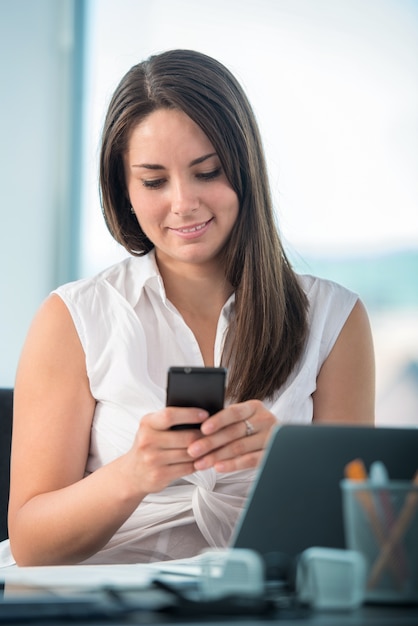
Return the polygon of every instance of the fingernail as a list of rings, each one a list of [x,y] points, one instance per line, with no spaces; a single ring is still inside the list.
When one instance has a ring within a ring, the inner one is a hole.
[[[197,442],[190,445],[187,451],[190,456],[193,457],[199,457],[203,453],[203,449],[201,445]]]
[[[214,430],[214,426],[212,421],[207,421],[202,424],[201,430],[203,434],[207,435],[211,434]]]

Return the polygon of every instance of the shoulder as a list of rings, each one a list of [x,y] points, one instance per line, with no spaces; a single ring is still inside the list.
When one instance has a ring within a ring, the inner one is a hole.
[[[157,270],[153,263],[152,256],[147,255],[143,257],[129,257],[90,278],[85,278],[62,285],[52,292],[51,299],[61,300],[61,307],[66,309],[83,347],[86,353],[92,354],[96,348],[102,349],[103,341],[107,341],[116,328],[120,328],[122,319],[132,319],[132,313],[143,291],[144,285]],[[52,307],[59,308],[59,302],[50,307],[53,315]]]
[[[316,345],[323,358],[328,355],[341,331],[359,299],[358,294],[340,284],[330,280],[310,275],[298,275],[299,281],[307,296],[309,305],[308,312],[309,334],[309,346]]]
[[[72,304],[87,306],[92,306],[97,303],[106,304],[116,298],[121,297],[133,306],[137,301],[144,285],[149,278],[157,272],[153,253],[142,257],[129,257],[107,268],[93,277],[84,278],[61,285],[53,292],[60,296],[67,305]]]
[[[358,294],[338,283],[331,280],[311,275],[298,275],[298,279],[307,297],[309,305],[309,314],[311,318],[317,313],[323,317],[337,313],[346,318],[349,314],[359,298]]]
[[[299,274],[297,277],[302,288],[305,292],[310,303],[314,304],[317,300],[326,301],[330,301],[339,300],[340,302],[349,301],[355,302],[358,298],[358,294],[357,294],[339,283],[331,280],[308,274]]]

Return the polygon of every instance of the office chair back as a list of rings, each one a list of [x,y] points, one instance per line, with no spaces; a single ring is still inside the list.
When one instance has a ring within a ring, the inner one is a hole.
[[[9,496],[10,467],[10,459],[12,426],[13,402],[13,389],[3,389],[0,389],[0,541],[4,539],[8,538],[7,515]]]

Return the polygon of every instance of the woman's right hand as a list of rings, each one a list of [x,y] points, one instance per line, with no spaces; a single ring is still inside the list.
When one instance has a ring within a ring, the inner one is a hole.
[[[195,471],[193,458],[187,452],[188,447],[203,436],[199,428],[189,428],[178,430],[172,430],[172,427],[184,424],[195,424],[199,426],[208,416],[208,412],[195,408],[166,407],[160,411],[148,414],[142,417],[132,448],[127,454],[130,463],[144,496],[149,493],[154,493],[162,490],[172,482]]]
[[[145,495],[162,489],[172,481],[193,471],[193,460],[186,454],[187,445],[202,436],[199,430],[169,431],[171,425],[200,420],[198,410],[170,408],[145,416],[134,440],[131,450],[86,476],[85,471],[88,458],[92,423],[96,401],[92,396],[86,370],[85,355],[67,307],[56,294],[46,300],[33,321],[21,355],[15,384],[10,498],[9,505],[9,534],[13,556],[19,565],[45,565],[78,563],[90,557],[103,547],[137,507]]]

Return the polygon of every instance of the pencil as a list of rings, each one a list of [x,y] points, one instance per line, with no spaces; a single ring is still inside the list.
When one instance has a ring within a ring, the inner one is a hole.
[[[362,506],[366,514],[375,537],[380,548],[387,544],[387,536],[376,509],[370,490],[366,488],[356,491],[355,496]],[[347,479],[357,482],[365,482],[369,478],[362,459],[354,459],[345,466],[344,472]],[[400,588],[403,578],[397,562],[391,558],[389,553],[387,561],[391,568],[397,587]]]
[[[418,506],[418,489],[410,490],[403,507],[388,539],[383,546],[379,556],[373,566],[368,583],[368,588],[371,589],[375,587],[378,582],[380,577],[392,555],[393,551],[404,536],[415,513]],[[412,482],[412,487],[418,487],[418,472],[416,472]]]
[[[394,511],[390,494],[389,485],[389,481],[386,469],[380,461],[375,461],[370,468],[370,481],[377,487],[376,492],[376,500],[378,509],[383,513],[382,521],[384,525],[386,535],[389,536],[395,523],[397,518]],[[404,547],[401,543],[394,548],[393,555],[393,559],[398,565],[400,574],[401,574],[403,583],[407,580],[409,573],[409,568],[405,553]],[[381,508],[379,507],[380,502]]]

